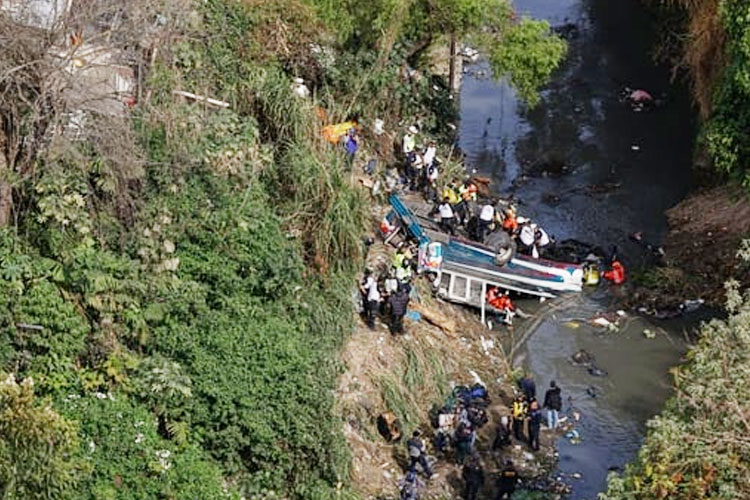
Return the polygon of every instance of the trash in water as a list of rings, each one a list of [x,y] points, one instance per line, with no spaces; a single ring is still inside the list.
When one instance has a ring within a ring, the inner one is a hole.
[[[572,321],[571,321],[564,323],[564,327],[565,326],[572,329],[577,329],[580,327],[580,323]]]
[[[679,308],[681,312],[686,313],[693,312],[701,307],[704,303],[704,299],[697,299],[693,300],[686,300],[680,304]]]
[[[581,474],[577,472],[571,475],[573,478],[578,479],[582,478],[582,474]]]
[[[640,149],[640,147],[636,145],[632,145],[631,148],[631,150],[635,151],[639,151]]]
[[[578,431],[574,429],[565,434],[565,437],[569,439],[573,438],[577,438],[580,437]]]
[[[608,320],[607,319],[602,317],[599,317],[592,320],[592,323],[598,326],[607,327],[609,327],[612,323]]]
[[[656,333],[652,331],[649,329],[644,329],[643,332],[644,337],[648,339],[652,339],[656,337]]]

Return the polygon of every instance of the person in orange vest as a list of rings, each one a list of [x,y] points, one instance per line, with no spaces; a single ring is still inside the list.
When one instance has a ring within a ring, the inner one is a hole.
[[[497,287],[492,287],[487,293],[487,302],[493,307],[504,313],[504,322],[507,324],[512,324],[512,318],[515,313],[515,307],[507,291],[503,294],[501,294]]]
[[[505,231],[512,235],[515,234],[519,227],[518,222],[516,216],[516,210],[512,207],[508,207],[505,211],[505,217],[502,223],[502,226]]]
[[[611,265],[612,269],[603,273],[604,278],[611,281],[617,285],[621,285],[625,280],[625,268],[618,259],[614,259]]]

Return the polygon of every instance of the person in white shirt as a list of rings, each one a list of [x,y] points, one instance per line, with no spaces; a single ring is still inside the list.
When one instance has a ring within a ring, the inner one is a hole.
[[[402,151],[404,154],[406,156],[414,151],[416,147],[416,139],[415,137],[418,133],[418,129],[412,125],[407,132],[403,137],[402,144]]]
[[[453,235],[455,234],[456,218],[451,204],[449,198],[444,198],[443,202],[437,206],[437,210],[440,216],[440,226],[446,231]]]
[[[379,308],[379,305],[382,300],[377,281],[370,270],[366,268],[361,290],[365,298],[364,304],[366,323],[370,329],[374,329],[375,325],[375,316]]]
[[[485,204],[481,209],[477,223],[476,230],[476,241],[483,242],[486,234],[490,228],[495,218],[495,214],[496,214],[494,206],[490,204]]]
[[[432,166],[436,156],[436,146],[434,141],[430,141],[423,155],[423,161],[426,168]]]

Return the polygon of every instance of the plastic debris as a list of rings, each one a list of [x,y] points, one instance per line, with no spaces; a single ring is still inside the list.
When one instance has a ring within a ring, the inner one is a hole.
[[[581,479],[583,475],[577,472],[575,473],[574,473],[570,476],[576,479]]]
[[[305,84],[303,78],[294,78],[292,85],[292,90],[295,95],[302,98],[306,98],[310,96],[310,92],[309,88]]]
[[[383,134],[384,132],[384,120],[378,118],[374,120],[373,125],[373,132],[378,136]]]
[[[408,311],[406,315],[407,318],[412,321],[416,322],[420,321],[422,316],[421,315],[418,311]]]
[[[644,337],[648,339],[652,339],[656,337],[656,333],[649,329],[644,329],[643,332]]]
[[[637,145],[632,145],[631,148],[631,150],[635,151],[639,151],[640,149],[641,148]]]
[[[613,324],[608,320],[607,319],[602,317],[599,317],[592,320],[592,323],[598,326],[607,327],[608,327]]]

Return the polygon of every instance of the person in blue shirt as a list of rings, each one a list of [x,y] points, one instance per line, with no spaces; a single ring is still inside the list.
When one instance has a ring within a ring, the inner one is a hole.
[[[345,139],[346,159],[346,166],[350,171],[353,164],[354,158],[358,149],[358,141],[356,131],[356,129],[352,128],[348,132]]]

